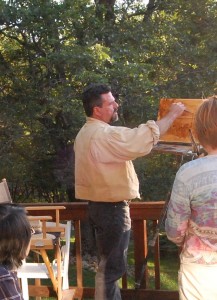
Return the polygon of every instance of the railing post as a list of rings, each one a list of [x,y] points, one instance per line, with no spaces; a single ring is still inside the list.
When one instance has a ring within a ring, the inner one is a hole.
[[[154,248],[154,257],[155,265],[154,263],[155,273],[155,289],[160,289],[161,284],[160,283],[160,253],[159,238],[159,234],[156,240]],[[155,231],[158,221],[159,220],[154,220],[153,223],[153,231]]]
[[[147,253],[147,238],[146,221],[144,220],[134,220],[133,223],[133,231],[134,245],[134,249],[135,269],[135,282],[138,282],[140,279],[142,267],[144,262],[144,258],[146,257]],[[143,285],[142,283],[141,287],[146,288],[147,286],[147,269],[144,275]]]

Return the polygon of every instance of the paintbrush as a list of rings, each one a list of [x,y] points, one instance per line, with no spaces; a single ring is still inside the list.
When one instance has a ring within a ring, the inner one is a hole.
[[[189,113],[193,114],[193,112],[187,109],[185,109],[183,110]]]

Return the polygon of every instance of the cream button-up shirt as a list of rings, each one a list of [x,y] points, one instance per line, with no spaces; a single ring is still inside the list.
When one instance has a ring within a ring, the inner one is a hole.
[[[116,202],[125,200],[129,200],[140,197],[139,192],[139,183],[132,161],[137,158],[148,154],[152,149],[154,144],[158,142],[160,134],[159,129],[154,121],[150,121],[137,127],[132,129],[119,126],[112,126],[102,121],[88,117],[86,122],[79,132],[75,140],[74,148],[75,152],[75,195],[77,199],[81,199],[93,201],[108,202]]]

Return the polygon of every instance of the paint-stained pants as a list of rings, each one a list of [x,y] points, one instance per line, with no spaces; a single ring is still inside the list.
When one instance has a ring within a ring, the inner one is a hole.
[[[89,218],[95,229],[96,239],[99,257],[99,264],[95,280],[95,300],[121,300],[121,295],[118,285],[118,281],[126,271],[127,263],[127,253],[130,236],[131,222],[129,210],[129,205],[127,201],[117,202],[118,203],[89,202]]]

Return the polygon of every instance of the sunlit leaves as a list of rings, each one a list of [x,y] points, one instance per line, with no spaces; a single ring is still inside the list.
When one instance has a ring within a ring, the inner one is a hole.
[[[0,98],[1,106],[0,117],[1,159],[0,170],[3,178],[5,170],[9,173],[12,165],[16,164],[15,179],[18,174],[26,179],[27,173],[33,182],[42,173],[54,172],[53,164],[62,149],[68,149],[85,119],[80,99],[80,95],[85,85],[91,82],[102,82],[110,84],[120,104],[120,124],[134,127],[147,120],[156,118],[160,97],[196,98],[213,94],[217,88],[216,80],[217,76],[217,3],[213,0],[170,0],[166,1],[154,0],[151,8],[142,1],[116,1],[114,7],[100,5],[101,1],[75,0],[54,1],[50,0],[11,0],[0,2]],[[149,175],[143,168],[138,170],[142,178],[148,176],[145,185],[141,184],[143,190],[151,186],[151,180],[155,167],[160,171],[161,157],[148,165]],[[46,179],[42,185],[49,190],[49,185],[53,187],[56,183],[51,174],[46,186]],[[165,189],[161,183],[159,190]],[[172,175],[168,173],[168,182]],[[158,183],[153,180],[154,186]]]

